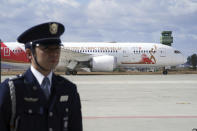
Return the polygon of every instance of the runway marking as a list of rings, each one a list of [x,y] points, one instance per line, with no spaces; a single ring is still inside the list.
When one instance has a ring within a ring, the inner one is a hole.
[[[97,84],[101,85],[112,84],[197,84],[197,81],[188,81],[190,80],[186,81],[182,80],[184,81],[119,81],[113,80],[115,81],[101,81],[103,82],[97,81],[87,81],[89,82],[85,81],[77,81],[74,83],[79,84],[83,84],[90,85],[95,84],[93,85]]]
[[[85,116],[82,118],[87,119],[197,119],[197,116]]]

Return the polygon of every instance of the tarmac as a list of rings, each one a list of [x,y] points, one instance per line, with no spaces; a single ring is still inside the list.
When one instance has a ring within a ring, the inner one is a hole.
[[[192,129],[197,128],[197,74],[180,74],[176,75],[87,75],[67,76],[63,76],[76,84],[80,95],[82,104],[83,124],[84,131],[192,131]],[[7,76],[3,76],[2,80],[3,79]]]

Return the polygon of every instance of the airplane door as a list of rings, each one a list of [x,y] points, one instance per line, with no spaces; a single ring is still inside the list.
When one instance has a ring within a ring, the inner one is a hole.
[[[166,57],[166,49],[165,48],[161,48],[159,49],[160,55],[160,57]]]
[[[123,51],[123,57],[129,57],[129,50],[126,48],[124,48]]]
[[[9,48],[5,47],[4,50],[4,56],[10,56],[10,52]]]

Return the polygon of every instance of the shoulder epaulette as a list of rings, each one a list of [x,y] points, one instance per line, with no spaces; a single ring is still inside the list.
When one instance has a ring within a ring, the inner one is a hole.
[[[23,74],[18,75],[14,76],[13,76],[8,79],[11,80],[13,80],[11,81],[19,79],[23,77]]]
[[[16,94],[14,82],[16,80],[23,78],[24,75],[20,74],[21,75],[14,76],[9,78],[8,84],[10,89],[11,104],[11,112],[12,110],[10,121],[10,131],[15,131],[16,127],[17,127],[16,125],[18,121],[19,120],[15,120],[16,114]]]

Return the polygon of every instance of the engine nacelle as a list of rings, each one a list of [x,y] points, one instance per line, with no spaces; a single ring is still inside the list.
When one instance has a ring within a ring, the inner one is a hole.
[[[117,63],[117,58],[116,58],[113,56],[95,56],[97,57],[93,57],[91,61],[91,71],[98,71],[105,72],[109,72],[113,71],[116,67]]]

